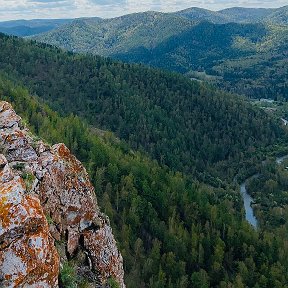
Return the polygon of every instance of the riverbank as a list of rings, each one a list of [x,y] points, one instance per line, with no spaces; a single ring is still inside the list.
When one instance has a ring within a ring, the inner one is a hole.
[[[246,220],[255,228],[257,228],[258,224],[258,221],[254,213],[254,211],[252,207],[253,202],[254,204],[254,199],[248,194],[247,189],[247,182],[251,179],[256,178],[254,177],[259,177],[260,174],[256,174],[246,179],[245,180],[240,186],[240,192],[243,198],[244,203],[245,215]],[[285,156],[277,157],[275,161],[279,166],[284,160],[288,159],[288,155],[283,155]]]

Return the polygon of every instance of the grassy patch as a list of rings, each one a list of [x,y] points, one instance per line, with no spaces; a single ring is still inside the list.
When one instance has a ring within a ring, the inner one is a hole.
[[[70,263],[67,261],[68,262],[64,262],[63,266],[60,272],[60,287],[71,288],[76,288],[77,286],[77,278],[74,266]]]
[[[27,192],[28,190],[29,192],[32,188],[32,184],[33,186],[34,180],[37,178],[34,175],[34,174],[27,172],[23,172],[21,176],[23,179],[26,185]]]
[[[109,287],[114,288],[120,288],[120,286],[116,280],[112,277],[110,278],[109,278],[107,282],[108,282]]]

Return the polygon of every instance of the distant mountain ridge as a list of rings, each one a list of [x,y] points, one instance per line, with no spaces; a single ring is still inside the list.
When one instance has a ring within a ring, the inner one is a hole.
[[[288,12],[287,6],[277,8],[255,8],[233,7],[217,11],[213,11],[203,8],[193,7],[179,11],[170,13],[152,12],[148,12],[124,15],[123,17],[140,14],[151,14],[156,13],[185,18],[194,21],[208,21],[217,24],[222,24],[232,22],[242,23],[269,22],[277,24],[287,24]],[[36,35],[54,30],[64,25],[68,24],[75,25],[74,21],[78,22],[85,21],[95,21],[96,19],[100,20],[102,18],[96,17],[86,17],[88,18],[70,19],[44,19],[22,20],[15,20],[0,22],[0,32],[11,35],[23,37],[28,36]],[[106,19],[106,21],[113,21],[113,19],[119,19],[122,17],[116,17],[118,18]]]
[[[192,7],[187,9],[175,12],[174,15],[186,18],[192,20],[190,19],[201,21],[209,21],[211,22],[220,24],[229,22],[229,18],[225,15],[220,13],[220,11],[213,11],[206,9],[196,7]]]
[[[225,16],[234,22],[256,22],[264,19],[269,15],[275,12],[278,9],[260,8],[251,8],[237,7],[234,7],[225,9],[219,11],[220,14]]]
[[[57,27],[58,26],[69,23],[70,22],[75,19],[39,19],[27,20],[21,19],[23,20],[13,20],[0,22],[1,27],[10,28],[18,26],[25,26],[33,28],[41,26],[53,25]]]
[[[276,24],[287,24],[288,14],[288,6],[284,6],[279,8],[254,8],[236,7],[228,8],[221,10],[217,11],[213,11],[206,9],[196,7],[192,7],[184,10],[173,13],[172,14],[190,19],[204,21],[208,21],[217,24],[222,24],[231,22],[238,23],[249,23],[264,22],[268,22]]]
[[[90,18],[76,19],[71,22],[50,31],[35,36],[34,39],[38,41],[48,43],[71,51],[98,54],[104,56],[113,56],[116,54],[129,52],[133,49],[153,49],[159,44],[174,36],[189,30],[201,22],[206,21],[216,24],[241,23],[245,24],[262,22],[265,23],[283,24],[288,5],[279,9],[247,8],[235,7],[217,11],[211,11],[206,9],[194,7],[172,13],[164,13],[152,11],[130,14],[110,19]]]
[[[31,20],[14,20],[2,22],[0,22],[0,32],[7,34],[21,37],[34,35],[49,31],[57,28],[61,26],[72,22],[74,20],[72,19],[35,19]]]
[[[209,21],[216,24],[222,24],[231,22],[242,23],[253,23],[261,21],[266,21],[268,16],[280,11],[285,7],[282,7],[278,9],[266,8],[254,8],[236,7],[228,8],[221,10],[217,11],[213,11],[206,9],[196,7],[193,7],[180,11],[174,13],[175,15],[195,20],[204,20]],[[274,21],[277,23],[278,21],[275,17]]]
[[[74,19],[40,19],[26,20],[22,19],[24,20],[15,20],[0,22],[0,32],[10,35],[12,35],[22,37],[36,35],[42,33],[47,32],[51,30],[56,29],[63,25],[71,23]]]

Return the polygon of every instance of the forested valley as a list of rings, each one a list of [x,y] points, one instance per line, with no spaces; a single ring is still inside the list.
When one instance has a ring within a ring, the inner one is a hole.
[[[175,171],[197,175],[202,179],[209,180],[212,185],[221,186],[221,179],[231,180],[240,173],[251,173],[246,169],[253,169],[252,163],[260,162],[262,154],[257,152],[267,149],[286,137],[279,121],[269,116],[263,111],[248,104],[244,99],[218,90],[205,84],[190,80],[178,74],[147,68],[141,65],[126,64],[95,56],[87,56],[65,52],[47,45],[35,43],[2,35],[0,42],[0,69],[10,77],[25,85],[53,108],[63,115],[73,113],[86,120],[89,124],[102,129],[112,131],[134,149],[145,152],[162,165],[166,165]]]
[[[98,132],[78,117],[71,114],[65,118],[54,112],[46,105],[42,104],[23,87],[16,86],[1,76],[0,89],[1,99],[11,103],[29,126],[32,132],[38,135],[50,143],[63,142],[72,150],[87,167],[96,190],[97,197],[103,210],[109,217],[124,259],[127,287],[215,287],[287,287],[287,239],[275,233],[263,230],[255,230],[244,220],[242,200],[237,189],[227,188],[214,188],[177,172],[173,172],[138,152],[132,150],[109,132]]]
[[[267,154],[285,146],[287,134],[279,119],[252,105],[243,98],[220,91],[203,83],[192,81],[183,76],[146,67],[142,65],[126,64],[95,56],[74,54],[46,45],[1,35],[0,40],[0,98],[9,101],[29,126],[32,132],[50,143],[64,142],[85,165],[93,182],[100,206],[109,217],[124,260],[126,287],[200,287],[287,287],[288,264],[287,245],[288,240],[284,237],[286,224],[277,213],[275,217],[279,229],[271,229],[264,224],[267,211],[261,208],[258,213],[261,226],[255,230],[244,218],[243,203],[237,182],[255,173],[262,168]],[[277,191],[273,182],[266,185],[269,192]],[[260,184],[249,185],[252,194]]]

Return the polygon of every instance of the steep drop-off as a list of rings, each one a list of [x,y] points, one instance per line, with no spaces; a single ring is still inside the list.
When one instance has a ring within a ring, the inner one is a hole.
[[[89,282],[94,287],[102,287],[112,279],[117,282],[121,287],[125,287],[123,278],[124,274],[122,257],[116,245],[108,217],[100,212],[95,195],[94,189],[83,166],[70,152],[64,144],[58,144],[51,147],[34,137],[23,125],[21,119],[7,102],[0,102],[0,145],[1,149],[0,166],[0,211],[0,287],[58,287],[58,278],[59,270],[67,261],[72,262],[78,278]]]

